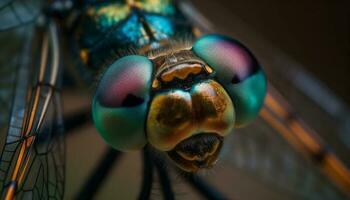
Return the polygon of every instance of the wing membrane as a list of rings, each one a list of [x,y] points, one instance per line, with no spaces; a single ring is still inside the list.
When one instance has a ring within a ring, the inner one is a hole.
[[[19,58],[21,61],[16,71],[16,76],[12,79],[15,86],[13,93],[12,108],[9,116],[10,120],[7,133],[2,133],[6,139],[2,148],[2,154],[0,162],[0,167],[1,171],[0,182],[3,197],[11,199],[15,196],[19,198],[42,199],[46,199],[50,198],[59,199],[63,199],[64,177],[64,151],[63,126],[60,96],[57,79],[59,76],[59,53],[57,35],[57,31],[53,23],[50,25],[47,31],[45,27],[41,29],[34,35],[38,35],[36,42],[40,41],[42,46],[39,54],[40,62],[28,58],[39,58],[33,54],[33,50],[30,46],[31,42],[28,42],[23,49],[24,54]],[[30,32],[26,33],[30,39]]]
[[[272,127],[262,119],[260,118],[252,125],[239,131],[227,138],[226,145],[222,158],[223,165],[228,165],[231,169],[231,173],[237,173],[242,172],[253,178],[256,182],[262,182],[264,186],[270,190],[277,191],[285,191],[283,194],[284,197],[297,197],[301,199],[346,199],[346,196],[323,174],[315,163],[306,159],[297,151]]]
[[[22,31],[14,31],[9,34],[1,34],[3,40],[8,40],[17,41],[17,43],[10,42],[4,43],[6,49],[7,45],[13,48],[9,51],[4,50],[1,59],[1,78],[1,101],[2,105],[0,109],[2,117],[0,121],[1,125],[1,148],[2,150],[0,167],[1,173],[1,188],[3,188],[3,184],[10,165],[11,159],[14,155],[14,151],[16,150],[16,141],[20,140],[21,125],[24,115],[25,103],[30,71],[28,67],[28,61],[26,56],[30,49],[29,46],[31,38],[31,34],[27,35],[23,41],[24,45],[17,44],[21,41],[21,37],[24,35],[24,31],[28,31],[31,33],[31,27],[23,27]],[[16,55],[16,52],[21,50],[19,49],[23,46],[22,53]],[[19,62],[15,62],[18,58]]]
[[[36,141],[33,145],[32,150],[33,151],[31,159],[28,163],[30,163],[23,178],[23,185],[19,188],[17,196],[18,198],[23,199],[30,197],[30,199],[63,199],[64,183],[64,149],[63,128],[60,104],[60,97],[57,91],[53,96],[50,102],[49,109],[46,114],[43,126],[37,135]]]
[[[1,3],[0,4],[0,31],[4,31],[16,28],[24,25],[27,24],[33,23],[37,18],[40,14],[40,8],[41,2],[38,0],[8,0]]]

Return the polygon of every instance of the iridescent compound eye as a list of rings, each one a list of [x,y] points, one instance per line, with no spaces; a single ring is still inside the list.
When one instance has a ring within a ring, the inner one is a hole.
[[[116,149],[124,151],[142,148],[146,143],[146,139],[144,131],[146,117],[147,115],[147,106],[150,96],[149,97],[153,67],[152,63],[147,57],[133,55],[124,57],[118,60],[111,65],[103,75],[100,81],[94,98],[92,107],[93,115],[93,119],[96,127],[101,135],[107,143]]]
[[[249,50],[237,41],[227,37],[218,35],[207,35],[198,39],[193,46],[193,52],[202,59],[215,71],[217,80],[223,85],[232,99],[235,106],[236,116],[235,126],[240,127],[245,125],[254,119],[258,113],[263,103],[266,92],[266,78],[260,66],[255,58]]]

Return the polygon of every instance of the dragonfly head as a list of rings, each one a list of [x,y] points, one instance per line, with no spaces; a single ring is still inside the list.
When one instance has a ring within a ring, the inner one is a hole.
[[[160,57],[154,60],[156,64],[156,72],[152,84],[152,99],[149,109],[146,128],[148,142],[157,149],[166,152],[173,161],[181,168],[187,171],[195,171],[205,168],[211,168],[216,162],[225,137],[231,133],[235,127],[242,127],[254,119],[262,105],[266,90],[266,82],[264,74],[256,60],[249,50],[235,40],[220,35],[208,35],[198,39],[190,50],[184,50]]]
[[[207,35],[198,39],[190,49],[183,49],[160,55],[151,59],[143,56],[127,56],[120,59],[111,65],[102,77],[93,102],[93,117],[97,128],[103,137],[110,145],[119,150],[138,149],[149,143],[156,149],[167,154],[179,167],[187,171],[196,171],[203,168],[210,168],[215,164],[225,137],[231,133],[235,127],[240,127],[246,125],[254,119],[262,105],[266,91],[266,82],[264,74],[256,60],[249,50],[235,40],[220,35]]]

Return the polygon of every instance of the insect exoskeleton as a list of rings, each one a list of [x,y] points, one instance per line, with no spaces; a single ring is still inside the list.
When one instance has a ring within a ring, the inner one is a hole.
[[[143,56],[127,56],[117,60],[107,69],[100,82],[93,103],[94,120],[97,128],[107,143],[119,150],[126,150],[142,148],[147,142],[158,151],[165,152],[182,170],[194,172],[203,169],[211,168],[216,162],[224,141],[224,137],[232,133],[234,128],[244,126],[254,119],[262,105],[266,91],[266,82],[264,74],[253,55],[240,43],[227,37],[216,35],[207,35],[196,40],[190,49],[182,49],[150,58]]]
[[[149,109],[146,127],[147,139],[152,146],[161,151],[166,152],[175,163],[181,168],[187,171],[196,171],[201,168],[208,168],[212,167],[216,160],[222,146],[224,136],[228,135],[234,127],[235,115],[232,100],[220,84],[214,80],[213,70],[208,66],[190,50],[181,50],[168,55],[157,57],[155,63],[157,63],[155,75],[152,86],[152,99]]]

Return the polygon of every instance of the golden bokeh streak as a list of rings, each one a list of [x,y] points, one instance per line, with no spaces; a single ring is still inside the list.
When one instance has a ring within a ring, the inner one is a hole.
[[[260,112],[260,116],[285,139],[299,152],[308,159],[316,163],[324,174],[339,188],[347,195],[350,197],[350,171],[340,159],[336,155],[329,151],[327,151],[323,142],[313,130],[309,127],[300,119],[293,114],[294,113],[291,108],[276,90],[270,87],[266,97],[264,106]],[[315,157],[321,157],[321,159],[315,159]]]

